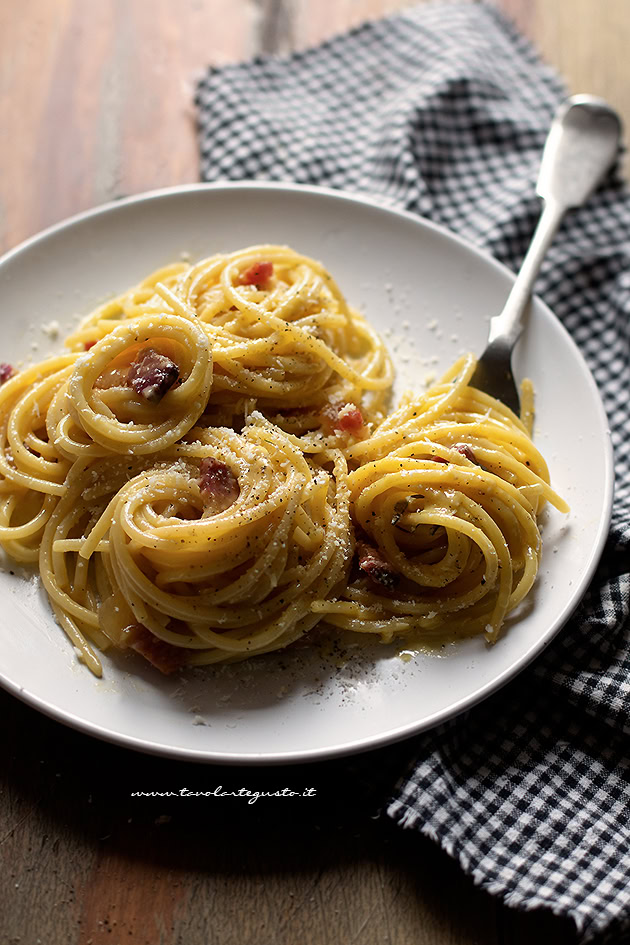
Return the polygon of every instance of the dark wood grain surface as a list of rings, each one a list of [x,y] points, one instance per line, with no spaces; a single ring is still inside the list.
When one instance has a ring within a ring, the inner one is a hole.
[[[446,855],[419,834],[399,830],[377,814],[413,746],[400,745],[346,761],[271,769],[200,766],[145,756],[88,738],[51,720],[0,691],[1,772],[0,801],[0,945],[97,945],[197,945],[207,942],[235,945],[358,943],[362,945],[526,945],[569,945],[577,940],[571,926],[547,913],[517,914],[475,887]],[[192,89],[204,66],[310,45],[363,20],[406,6],[402,0],[115,0],[4,0],[0,9],[0,246],[5,249],[61,218],[122,195],[198,179]],[[548,60],[563,70],[572,90],[602,93],[623,112],[630,108],[626,62],[630,36],[630,4],[622,0],[503,0],[499,3],[534,40]],[[232,796],[153,798],[131,796],[136,791],[180,791],[312,790],[312,797],[262,797],[254,803]]]

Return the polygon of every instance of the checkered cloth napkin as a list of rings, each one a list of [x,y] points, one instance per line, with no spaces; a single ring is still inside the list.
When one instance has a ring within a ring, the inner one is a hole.
[[[599,572],[574,618],[542,656],[510,685],[466,715],[406,744],[412,763],[395,788],[386,811],[397,823],[432,837],[484,888],[522,910],[543,907],[573,918],[584,942],[605,931],[616,938],[630,924],[630,619],[630,199],[617,172],[583,208],[570,214],[549,252],[536,289],[577,341],[598,383],[608,413],[616,456],[617,489],[611,531]],[[208,71],[196,91],[203,179],[270,179],[331,186],[378,197],[449,227],[515,269],[521,262],[540,209],[533,190],[542,148],[553,112],[566,93],[557,77],[494,8],[482,4],[443,3],[418,6],[287,58],[268,58]]]

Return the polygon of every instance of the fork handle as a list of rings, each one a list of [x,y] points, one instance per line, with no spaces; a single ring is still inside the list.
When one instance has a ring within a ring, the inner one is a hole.
[[[534,283],[540,269],[541,264],[566,212],[568,207],[556,201],[546,200],[528,250],[502,311],[490,320],[489,343],[501,338],[511,347],[515,344],[523,330],[524,324],[524,314],[530,302]]]

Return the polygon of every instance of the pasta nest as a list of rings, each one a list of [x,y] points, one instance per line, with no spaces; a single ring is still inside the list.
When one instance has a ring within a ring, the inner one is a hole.
[[[351,555],[345,465],[341,452],[335,458],[335,477],[311,464],[288,436],[255,413],[241,434],[229,429],[194,429],[184,442],[144,463],[138,457],[79,460],[67,476],[68,491],[57,505],[44,530],[39,566],[55,609],[105,646],[110,642],[121,648],[133,643],[138,623],[166,644],[177,645],[187,665],[243,658],[284,646],[298,639],[321,619],[310,604],[339,589],[345,580]],[[238,484],[238,495],[227,508],[217,511],[204,496],[200,485],[200,465],[210,458],[228,466]],[[95,581],[86,580],[90,560],[95,566]]]
[[[351,517],[359,534],[367,537],[391,569],[380,574],[381,580],[369,580],[365,572],[355,572],[340,600],[319,605],[330,621],[353,631],[379,633],[384,640],[418,631],[453,636],[483,632],[490,643],[496,640],[505,618],[523,600],[535,581],[542,549],[537,517],[548,500],[565,512],[566,504],[551,490],[547,467],[519,418],[500,402],[467,385],[477,361],[471,355],[457,362],[442,381],[420,398],[409,398],[375,432],[371,439],[348,450],[349,461],[358,467],[349,475]]]

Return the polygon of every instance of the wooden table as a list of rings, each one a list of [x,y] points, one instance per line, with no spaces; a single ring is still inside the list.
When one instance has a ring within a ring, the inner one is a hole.
[[[46,718],[0,692],[3,757],[0,796],[0,943],[152,945],[341,943],[411,945],[552,943],[566,945],[576,940],[570,925],[544,913],[525,915],[511,911],[476,888],[446,856],[425,839],[373,818],[375,805],[404,754],[398,746],[354,761],[270,770],[205,767],[148,757],[92,740]],[[78,211],[125,194],[199,179],[191,89],[205,66],[313,44],[360,21],[407,6],[402,0],[126,0],[5,0],[0,9],[0,247],[6,250],[40,229]],[[602,94],[630,120],[630,5],[624,0],[496,0],[566,78],[571,90]],[[132,799],[132,790],[213,789],[258,790],[314,787],[315,793],[309,800],[266,799],[249,806],[239,798]]]

